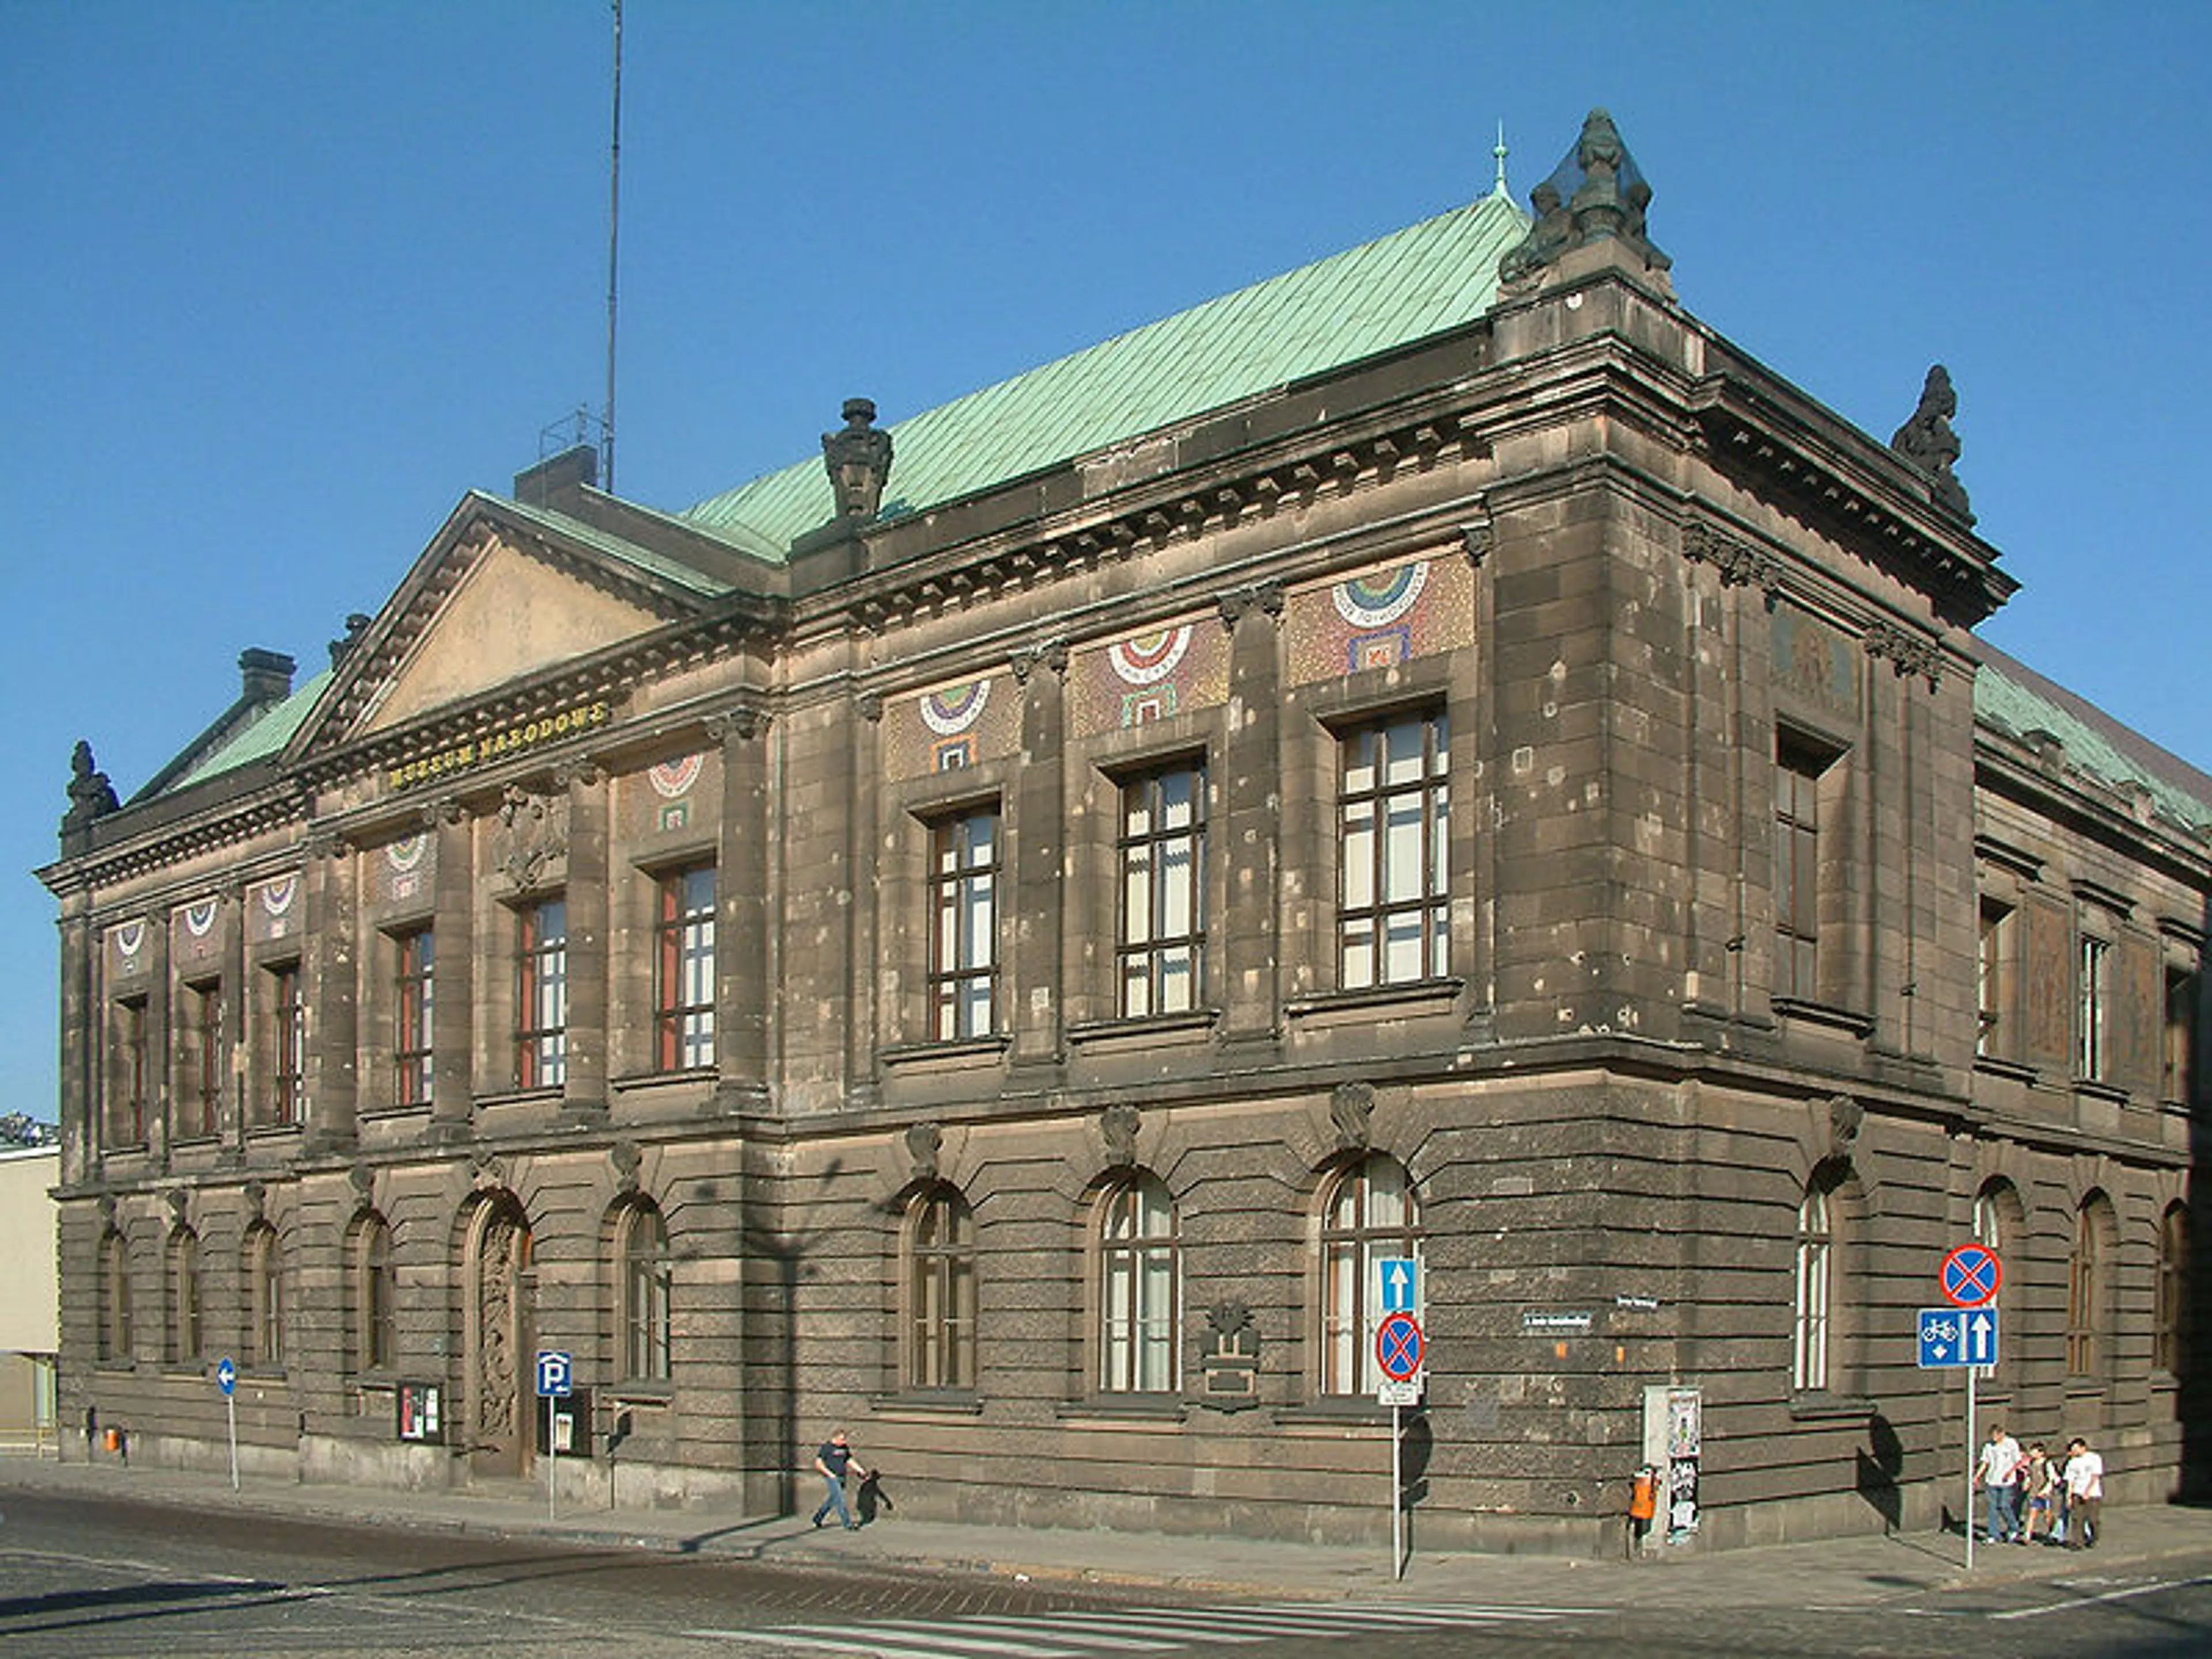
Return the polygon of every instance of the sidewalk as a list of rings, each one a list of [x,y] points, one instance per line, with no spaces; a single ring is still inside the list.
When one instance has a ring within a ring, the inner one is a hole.
[[[2161,1559],[2212,1550],[2212,1510],[2160,1506],[2108,1510],[2108,1540],[2092,1553],[1978,1543],[1973,1574],[1965,1572],[1960,1537],[1929,1533],[1858,1537],[1631,1562],[1530,1556],[1449,1554],[1415,1550],[1402,1579],[1393,1578],[1388,1550],[1243,1539],[988,1527],[886,1517],[857,1532],[812,1528],[803,1516],[722,1522],[700,1510],[547,1512],[543,1500],[249,1481],[236,1493],[221,1474],[0,1456],[0,1515],[13,1491],[92,1492],[210,1511],[241,1508],[300,1517],[502,1538],[827,1566],[990,1574],[1032,1581],[1149,1587],[1173,1594],[1334,1600],[1392,1599],[1601,1608],[1863,1607],[1967,1583],[2154,1574]]]

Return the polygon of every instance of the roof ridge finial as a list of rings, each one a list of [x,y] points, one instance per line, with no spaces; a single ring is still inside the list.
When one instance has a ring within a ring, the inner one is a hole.
[[[1504,140],[1502,118],[1498,124],[1498,140],[1492,153],[1495,159],[1495,173],[1492,194],[1510,199],[1510,192],[1508,184],[1506,162],[1509,151]]]

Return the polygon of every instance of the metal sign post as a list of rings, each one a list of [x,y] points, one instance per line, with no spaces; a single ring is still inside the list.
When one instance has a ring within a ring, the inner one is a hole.
[[[1975,1476],[1978,1459],[1977,1382],[1979,1370],[1995,1364],[2000,1325],[1998,1311],[1990,1306],[2002,1282],[2002,1262],[1994,1249],[1978,1243],[1958,1246],[1946,1255],[1939,1270],[1939,1285],[1951,1307],[1919,1310],[1917,1322],[1920,1368],[1966,1369],[1966,1459],[1963,1521],[1966,1570],[1973,1569]]]
[[[216,1374],[218,1385],[225,1398],[227,1414],[230,1477],[234,1492],[240,1488],[235,1420],[235,1389],[237,1371],[234,1360],[225,1356],[219,1363]]]
[[[1402,1476],[1402,1406],[1419,1403],[1426,1344],[1420,1323],[1409,1310],[1388,1313],[1376,1329],[1376,1352],[1383,1379],[1378,1388],[1378,1402],[1390,1405],[1392,1412],[1392,1548],[1394,1578],[1402,1579],[1405,1564],[1404,1532],[1404,1485]]]
[[[573,1384],[572,1355],[566,1351],[539,1351],[536,1357],[538,1392],[545,1399],[546,1419],[548,1504],[549,1521],[555,1518],[557,1486],[558,1443],[556,1421],[556,1400],[570,1395]]]

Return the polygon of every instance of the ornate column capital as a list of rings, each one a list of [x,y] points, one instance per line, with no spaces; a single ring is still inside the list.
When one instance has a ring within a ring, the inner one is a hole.
[[[1224,627],[1233,633],[1238,622],[1247,614],[1263,614],[1279,623],[1286,607],[1285,590],[1280,580],[1270,579],[1235,587],[1221,594],[1217,602]]]

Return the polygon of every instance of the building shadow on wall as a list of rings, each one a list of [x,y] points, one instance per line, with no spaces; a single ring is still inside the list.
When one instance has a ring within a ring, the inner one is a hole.
[[[2212,1505],[2212,963],[2204,960],[2201,945],[2197,969],[2184,983],[2190,1006],[2168,1016],[2182,1025],[2190,1153],[2184,1212],[2185,1224],[2176,1401],[2181,1444],[2176,1501],[2197,1506]],[[2200,922],[2200,938],[2212,939],[2212,897]]]
[[[1905,1462],[1903,1443],[1887,1418],[1877,1411],[1870,1420],[1868,1446],[1856,1453],[1856,1489],[1861,1498],[1882,1517],[1884,1534],[1896,1534],[1901,1524],[1902,1501],[1899,1482]]]

